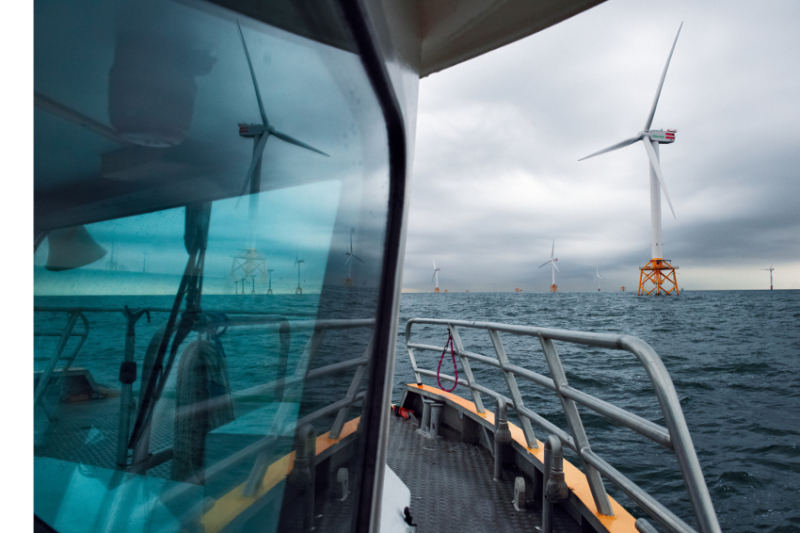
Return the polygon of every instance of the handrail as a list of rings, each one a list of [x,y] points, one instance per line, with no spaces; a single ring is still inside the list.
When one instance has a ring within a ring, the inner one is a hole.
[[[437,372],[417,367],[414,350],[440,352],[442,347],[410,342],[413,324],[439,325],[447,327],[455,341],[455,351],[468,375],[467,379],[459,378],[459,382],[470,390],[478,412],[483,412],[481,394],[501,399],[514,407],[520,419],[529,449],[539,447],[530,424],[534,423],[555,435],[581,459],[598,510],[601,514],[612,515],[601,476],[609,480],[627,495],[644,511],[671,532],[695,532],[692,528],[628,478],[592,451],[576,403],[669,449],[674,451],[701,533],[715,533],[721,531],[674,385],[665,366],[653,348],[640,339],[627,335],[585,332],[478,321],[415,318],[408,321],[405,331],[406,345],[417,383],[421,383],[421,376],[436,376]],[[649,377],[665,421],[665,427],[569,386],[554,341],[564,342],[602,348],[627,351],[635,355]],[[550,371],[550,378],[510,363],[498,333],[505,333],[538,339]],[[569,432],[562,430],[523,404],[516,377],[520,377],[556,394],[559,398],[569,427]],[[468,361],[486,364],[503,372],[510,394],[510,398],[476,383]],[[458,328],[487,330],[495,352],[495,358],[465,350],[461,342]],[[454,382],[453,376],[439,374],[440,379]]]
[[[374,333],[370,339],[364,352],[351,359],[342,360],[317,368],[312,367],[325,333],[332,330],[365,328],[374,329],[375,319],[332,319],[320,320],[308,319],[308,315],[300,315],[299,320],[290,320],[275,314],[236,310],[214,310],[208,310],[210,322],[203,324],[202,328],[221,327],[246,331],[255,329],[260,333],[312,332],[294,371],[276,380],[231,393],[233,398],[241,400],[273,390],[281,390],[283,401],[299,401],[299,387],[309,380],[344,372],[355,368],[355,372],[344,397],[305,415],[297,421],[297,427],[336,413],[336,417],[330,429],[330,437],[334,439],[339,437],[347,420],[348,411],[356,404],[364,400],[365,391],[360,391],[371,357]],[[72,328],[79,316],[84,322],[86,327],[82,342],[87,338],[89,325],[85,313],[120,313],[127,317],[130,311],[127,307],[50,306],[34,306],[34,312],[51,313],[67,312],[71,320],[66,330],[59,334],[62,338],[56,356],[60,355],[67,338],[72,335]],[[131,356],[135,337],[135,320],[127,325],[126,351],[130,347]],[[119,442],[128,443],[126,432],[127,424],[123,419],[126,410],[121,407]],[[137,310],[138,314],[153,312],[170,312],[172,309],[148,307]],[[145,460],[144,470],[157,465],[151,460]],[[130,465],[130,469],[141,469],[143,465]],[[44,393],[37,389],[36,401]],[[124,458],[127,447],[119,455]]]

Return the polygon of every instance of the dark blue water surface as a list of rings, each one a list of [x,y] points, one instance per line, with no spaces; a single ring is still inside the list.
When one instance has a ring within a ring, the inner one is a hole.
[[[401,327],[397,349],[394,400],[399,400],[404,383],[414,382],[403,335],[404,324],[413,317],[462,319],[634,335],[651,345],[661,357],[674,382],[723,531],[800,531],[800,291],[683,292],[679,297],[639,297],[629,292],[569,293],[498,293],[404,294],[400,305]],[[688,522],[695,524],[673,454],[584,410],[582,413],[592,448]],[[571,385],[663,425],[663,420],[648,379],[632,353],[556,344]],[[502,339],[512,363],[549,375],[538,341],[504,334]],[[555,395],[519,380],[526,405],[566,429],[566,423]],[[473,362],[476,382],[509,395],[505,380],[498,370]],[[494,357],[494,351],[485,332],[461,330],[465,349]],[[416,326],[413,341],[445,346],[446,329]],[[420,367],[436,370],[441,352],[416,354]],[[608,491],[629,509],[634,506],[612,485]],[[441,371],[452,375],[452,362],[445,358]],[[468,391],[460,386],[456,392],[468,398]],[[535,427],[540,441],[547,432]],[[435,378],[422,379],[435,387]]]

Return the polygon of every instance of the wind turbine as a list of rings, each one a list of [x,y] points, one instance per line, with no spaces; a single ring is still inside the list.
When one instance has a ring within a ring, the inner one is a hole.
[[[297,287],[295,293],[299,295],[300,294],[302,294],[301,281],[301,268],[304,261],[299,259],[299,255],[296,255],[296,260],[294,264],[295,265],[297,266],[298,272],[298,278]]]
[[[773,276],[772,272],[774,271],[773,265],[772,265],[767,269],[762,269],[770,272],[770,290],[773,290]]]
[[[556,286],[555,281],[555,273],[557,270],[560,271],[556,265],[558,259],[554,257],[554,239],[553,244],[551,251],[551,256],[550,260],[540,266],[539,269],[547,265],[547,264],[551,264],[552,276],[552,284],[550,288],[550,292],[558,292],[557,284]]]
[[[256,250],[256,223],[258,211],[263,153],[269,136],[273,136],[286,142],[328,157],[327,154],[280,131],[270,124],[266,114],[254,69],[240,24],[237,20],[237,26],[252,80],[261,118],[261,124],[239,123],[239,135],[246,138],[252,137],[254,143],[252,159],[246,174],[242,189],[236,204],[237,208],[242,197],[249,192],[249,231],[247,248],[233,257],[231,277],[237,277],[240,273],[246,277],[252,277],[259,273],[262,280],[266,278],[266,258]]]
[[[434,293],[438,293],[440,292],[439,285],[438,273],[441,269],[436,267],[435,260],[434,258],[433,262],[433,266],[434,268],[433,272],[432,283],[435,279],[435,288]]]
[[[596,276],[594,280],[595,281],[597,282],[598,286],[598,291],[599,293],[600,289],[599,281],[603,279],[601,275],[599,275],[599,268],[596,268]]]
[[[650,295],[654,290],[658,296],[663,292],[668,295],[674,290],[677,295],[679,293],[676,276],[673,267],[664,259],[661,220],[661,190],[675,219],[676,217],[667,189],[663,173],[660,166],[659,149],[659,144],[669,144],[675,141],[675,134],[677,130],[655,130],[651,128],[658,101],[662,90],[668,68],[682,27],[681,23],[670,52],[659,83],[657,91],[643,129],[637,135],[580,159],[580,161],[619,149],[641,141],[649,158],[650,166],[651,244],[651,261],[644,267],[640,268],[640,275],[639,294],[645,293]],[[652,282],[656,286],[652,289],[648,290],[643,287],[647,282]],[[673,286],[668,289],[661,286],[664,284]]]
[[[363,263],[364,261],[353,253],[353,245],[352,238],[354,230],[355,229],[351,229],[350,234],[350,245],[349,252],[345,252],[347,258],[344,264],[349,265],[348,272],[348,276],[344,283],[348,287],[352,287],[352,283],[351,274],[352,264],[351,260],[355,259]]]
[[[274,269],[268,268],[267,273],[268,271],[268,289],[267,294],[269,295],[273,294],[273,292],[271,286],[271,276]]]

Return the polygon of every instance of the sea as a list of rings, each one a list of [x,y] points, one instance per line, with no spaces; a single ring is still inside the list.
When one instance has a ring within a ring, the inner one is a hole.
[[[660,355],[674,383],[723,532],[800,532],[800,291],[685,291],[676,297],[639,297],[633,292],[600,292],[548,293],[419,293],[402,295],[392,398],[399,402],[405,384],[415,382],[405,344],[405,326],[411,318],[447,318],[631,335],[644,340]],[[581,415],[593,450],[690,524],[695,523],[673,453],[582,408]],[[627,352],[556,343],[570,385],[662,425],[664,421],[648,377],[634,356]],[[117,384],[125,320],[120,313],[91,313],[91,333],[75,365],[90,367],[99,383]],[[234,296],[217,295],[203,298],[204,308],[253,311],[289,316],[295,319],[313,319],[321,302],[318,295]],[[93,297],[35,297],[36,306],[145,307],[170,308],[172,296],[97,296]],[[547,376],[549,373],[538,340],[504,334],[500,336],[510,361]],[[518,378],[525,405],[563,428],[568,428],[556,395]],[[269,365],[255,359],[237,362],[249,371],[231,375],[232,390],[245,389],[271,379]],[[494,367],[472,363],[476,382],[509,396],[505,377]],[[486,331],[463,329],[459,332],[466,349],[494,358],[494,351]],[[141,360],[147,342],[165,319],[166,313],[153,313],[151,324],[143,317],[137,325],[136,360]],[[436,371],[441,359],[441,373],[454,374],[450,353],[434,352],[416,352],[418,366]],[[445,327],[413,326],[412,341],[444,347],[448,338]],[[64,322],[64,313],[35,313],[34,327],[41,330]],[[253,331],[226,339],[243,347],[258,342],[280,344]],[[636,516],[643,516],[619,490],[607,483],[608,492]],[[47,355],[52,338],[34,342],[34,355]],[[468,398],[470,393],[461,383],[453,392]],[[369,305],[356,311],[356,318],[369,317]],[[368,334],[349,349],[342,343],[344,352],[366,344]],[[548,432],[534,425],[538,440],[546,438]],[[234,365],[235,344],[228,352],[229,365]],[[436,378],[422,378],[425,383],[437,387]],[[581,464],[569,450],[566,459]],[[342,357],[340,352],[327,354],[328,359]],[[312,393],[322,394],[326,387],[315,387]],[[511,411],[510,422],[519,423]],[[495,409],[485,397],[488,409]]]

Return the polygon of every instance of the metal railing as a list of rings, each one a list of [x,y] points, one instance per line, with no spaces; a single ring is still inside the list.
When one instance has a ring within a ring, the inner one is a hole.
[[[538,448],[532,422],[559,438],[564,445],[574,451],[582,462],[596,507],[601,514],[613,515],[603,482],[603,478],[612,482],[651,517],[671,532],[691,532],[695,530],[591,449],[577,406],[580,405],[673,451],[676,457],[701,533],[709,533],[721,531],[673,383],[658,354],[644,341],[633,336],[583,332],[486,322],[414,318],[407,323],[405,333],[406,345],[417,383],[421,383],[421,376],[437,377],[437,372],[417,367],[415,351],[442,352],[442,347],[411,342],[412,325],[418,324],[446,326],[453,340],[454,352],[459,358],[466,379],[459,377],[458,382],[469,389],[477,411],[485,412],[481,394],[510,403],[517,411],[528,448]],[[662,426],[569,386],[556,346],[555,341],[631,352],[644,367],[653,387],[667,427]],[[499,333],[538,338],[550,373],[549,377],[510,363]],[[517,381],[518,377],[557,394],[569,427],[567,432],[541,416],[524,404]],[[510,398],[477,383],[470,365],[471,361],[497,368],[503,372]],[[484,329],[488,334],[495,352],[495,358],[465,350],[459,334],[459,328]],[[454,382],[454,377],[439,373],[438,378]]]
[[[330,415],[337,415],[330,429],[330,439],[337,439],[341,434],[351,407],[363,399],[365,392],[360,391],[371,356],[374,334],[370,338],[364,352],[357,357],[314,368],[314,362],[327,332],[347,329],[374,328],[375,319],[327,320],[291,320],[274,315],[236,310],[214,310],[207,313],[210,319],[202,324],[206,330],[217,328],[281,335],[299,332],[312,332],[293,370],[284,369],[283,376],[275,380],[231,393],[233,399],[244,400],[273,390],[284,401],[299,402],[307,381],[356,369],[344,397],[303,416],[294,424],[298,428]],[[131,310],[127,308],[35,306],[34,311],[38,313],[68,313],[68,324],[64,331],[56,334],[62,337],[47,369],[59,360],[69,336],[81,336],[79,343],[70,359],[71,364],[89,334],[89,323],[86,314],[97,313],[121,313],[126,319],[125,345],[121,363],[125,364],[134,360],[136,322],[144,313],[150,321],[150,313],[169,313],[171,309],[154,307]],[[171,448],[149,453],[149,439],[143,439],[141,446],[133,452],[133,465],[127,462],[130,412],[127,407],[133,382],[122,384],[124,402],[120,402],[120,416],[117,459],[118,467],[143,472],[171,458]],[[271,442],[268,436],[222,463],[238,462],[244,457],[261,452]],[[78,318],[83,320],[85,331],[79,334],[72,331]],[[47,380],[41,380],[34,399],[38,402],[44,391],[38,391]],[[223,470],[222,465],[215,465],[210,469],[215,472]],[[57,335],[49,332],[36,335]]]

